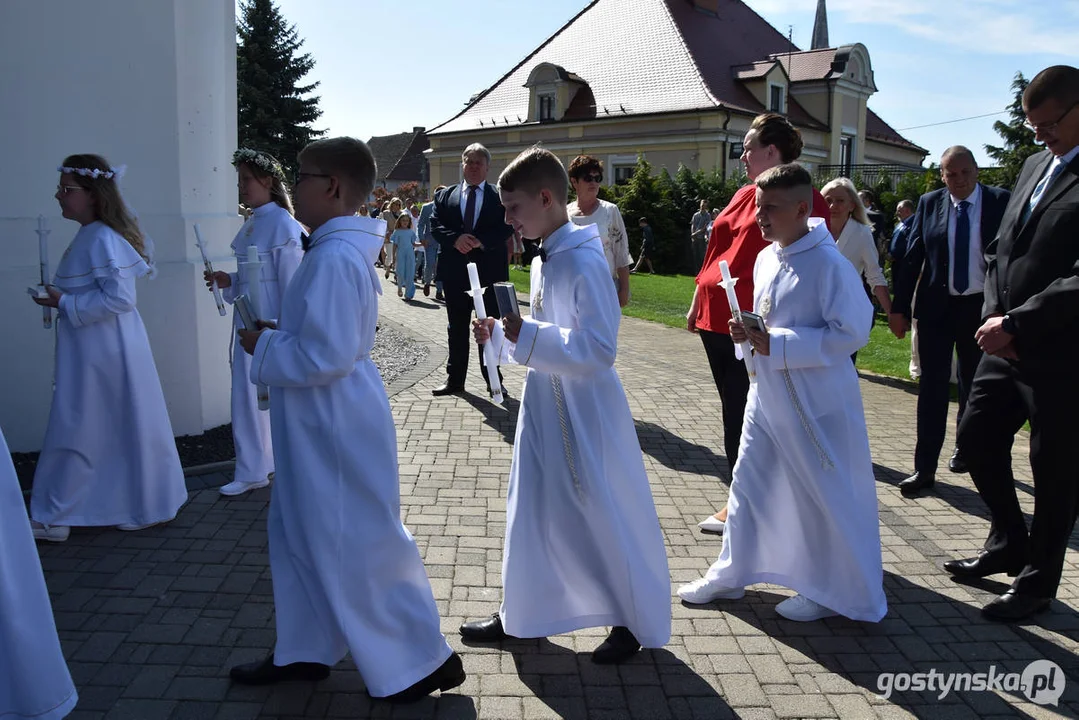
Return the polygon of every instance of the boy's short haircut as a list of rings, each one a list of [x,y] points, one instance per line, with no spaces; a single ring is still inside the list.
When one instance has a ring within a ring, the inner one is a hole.
[[[367,144],[355,138],[345,136],[316,140],[304,147],[297,156],[301,163],[308,161],[323,173],[338,177],[341,186],[344,199],[356,208],[363,204],[374,188],[377,172],[377,167],[375,159]]]
[[[776,166],[765,171],[758,176],[755,181],[756,187],[762,190],[798,190],[801,197],[811,204],[813,184],[812,177],[806,168],[798,163],[789,163]]]
[[[535,195],[545,188],[551,192],[556,202],[567,203],[569,181],[565,168],[557,156],[542,147],[533,147],[524,151],[513,160],[499,176],[498,190],[512,192],[520,191]]]

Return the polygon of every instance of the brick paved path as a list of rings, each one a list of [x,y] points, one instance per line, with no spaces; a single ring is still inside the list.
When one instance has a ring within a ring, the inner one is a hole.
[[[878,672],[929,672],[1021,672],[1029,661],[1048,657],[1066,670],[1069,684],[1056,711],[1075,717],[1079,711],[1075,553],[1070,551],[1059,601],[1034,624],[1010,627],[984,622],[977,609],[1004,585],[991,581],[976,587],[955,584],[939,568],[944,559],[974,552],[988,530],[985,512],[968,476],[938,475],[938,493],[916,501],[903,500],[894,485],[912,469],[915,397],[908,388],[865,378],[862,384],[878,483],[889,614],[876,626],[835,619],[809,624],[787,623],[773,609],[789,591],[758,585],[741,601],[690,609],[673,599],[676,585],[698,577],[719,551],[719,539],[697,533],[695,522],[722,504],[727,493],[718,399],[699,340],[687,333],[632,319],[623,321],[618,366],[633,410],[669,552],[674,620],[672,642],[619,668],[593,666],[587,656],[605,634],[599,630],[490,648],[463,647],[455,631],[462,620],[490,614],[498,606],[505,489],[521,378],[519,367],[505,370],[509,412],[490,406],[474,366],[470,369],[468,397],[432,400],[428,390],[443,378],[445,311],[431,301],[406,307],[390,289],[383,301],[383,319],[434,345],[429,361],[390,388],[399,441],[403,512],[426,560],[446,634],[463,656],[469,679],[459,692],[402,709],[367,700],[359,677],[347,660],[325,682],[255,689],[229,686],[228,666],[264,656],[274,640],[271,584],[266,551],[267,489],[239,499],[224,499],[212,488],[229,480],[224,474],[191,478],[192,500],[169,526],[137,533],[76,529],[67,544],[40,547],[63,645],[81,697],[73,718],[117,719],[438,717],[443,718],[751,718],[796,717],[882,718],[1055,717],[1054,708],[1033,705],[1019,691],[952,693],[940,701],[931,693],[896,693],[887,701],[876,696]],[[1025,444],[1016,448],[1025,512],[1033,511]]]

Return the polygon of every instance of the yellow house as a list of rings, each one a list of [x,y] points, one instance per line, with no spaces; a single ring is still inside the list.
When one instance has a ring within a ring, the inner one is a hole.
[[[754,115],[768,111],[782,112],[802,131],[805,147],[801,161],[812,169],[835,174],[867,173],[868,166],[890,175],[920,168],[927,151],[908,141],[866,106],[876,89],[868,49],[860,44],[829,48],[823,0],[819,0],[813,50],[801,51],[740,0],[595,0],[488,89],[473,97],[460,113],[428,132],[431,185],[460,182],[460,152],[471,142],[482,142],[492,153],[492,179],[523,149],[539,143],[568,162],[578,154],[591,154],[604,161],[608,182],[623,182],[632,174],[639,152],[658,170],[665,167],[673,173],[681,163],[694,170],[719,168],[726,176],[737,170],[742,140]]]

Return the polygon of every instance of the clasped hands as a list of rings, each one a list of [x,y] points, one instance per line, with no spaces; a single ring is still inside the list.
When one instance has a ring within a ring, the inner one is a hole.
[[[1012,360],[1019,360],[1013,335],[1002,329],[1003,316],[999,315],[989,316],[975,334],[975,339],[980,349],[986,354]]]
[[[259,320],[257,322],[258,330],[253,331],[240,328],[237,332],[241,346],[247,354],[253,355],[255,348],[262,333],[267,329],[276,330],[277,326],[276,322]]]
[[[473,320],[473,331],[476,342],[480,344],[486,344],[490,339],[492,330],[496,321],[494,318],[486,318],[485,320]],[[520,316],[513,314],[509,314],[502,319],[503,330],[506,337],[510,342],[516,343],[518,339],[523,322]]]
[[[770,354],[770,337],[768,333],[759,330],[755,328],[747,328],[740,322],[733,319],[728,321],[731,339],[734,343],[739,344],[748,341],[756,354],[767,356]]]
[[[464,255],[475,249],[483,247],[481,242],[473,235],[466,233],[459,236],[457,240],[454,243],[454,248]]]

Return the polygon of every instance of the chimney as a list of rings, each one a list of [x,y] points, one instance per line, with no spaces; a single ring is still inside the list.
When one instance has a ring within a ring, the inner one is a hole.
[[[697,9],[712,15],[718,16],[718,12],[720,0],[689,0],[690,4],[694,6]]]
[[[413,133],[424,133],[425,131],[425,127],[423,126],[414,126],[413,129]]]
[[[829,47],[827,20],[826,0],[818,0],[812,35],[811,50],[827,48]]]

